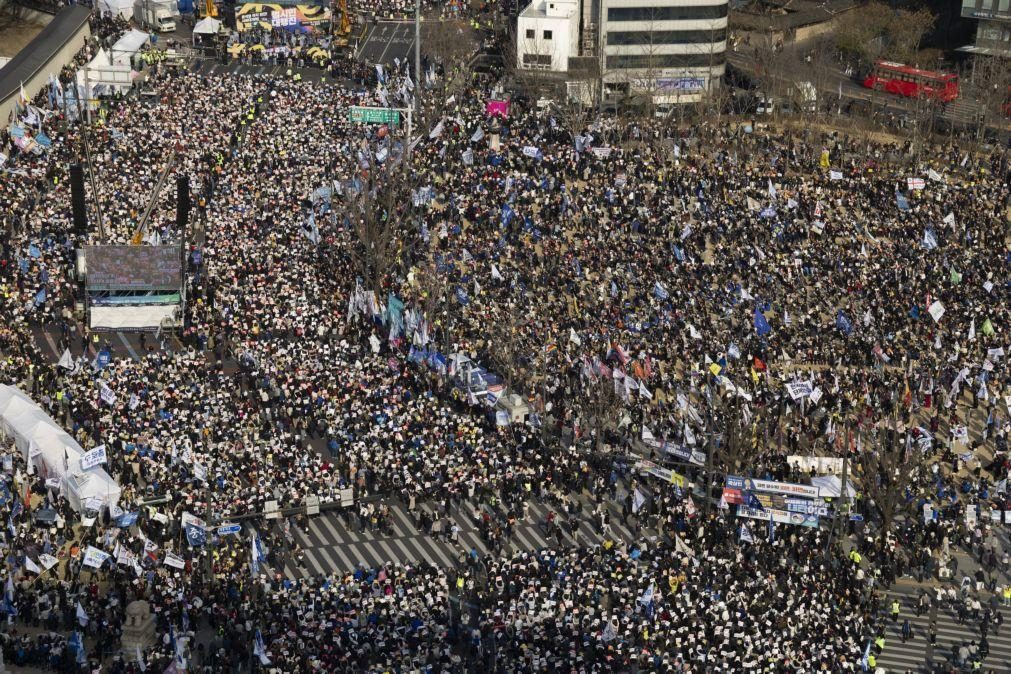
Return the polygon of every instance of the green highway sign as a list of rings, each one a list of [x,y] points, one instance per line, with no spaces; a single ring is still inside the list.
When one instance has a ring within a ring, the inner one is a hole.
[[[348,119],[352,122],[375,124],[388,124],[394,126],[400,125],[400,111],[387,108],[353,106],[349,108]]]

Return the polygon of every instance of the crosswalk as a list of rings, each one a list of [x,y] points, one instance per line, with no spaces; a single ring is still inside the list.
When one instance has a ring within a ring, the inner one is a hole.
[[[917,618],[915,608],[916,595],[900,592],[888,592],[884,606],[889,606],[893,598],[899,598],[901,610],[898,620],[893,622],[890,616],[886,618],[887,627],[885,632],[886,646],[877,660],[879,667],[885,668],[887,672],[922,672],[933,671],[936,666],[951,660],[954,647],[974,641],[980,643],[979,621],[968,621],[963,625],[958,624],[955,614],[942,608],[936,611],[937,638],[935,647],[929,648],[929,629],[931,616],[925,613]],[[1000,672],[1011,672],[1011,625],[1007,624],[995,635],[992,628],[988,633],[989,655],[983,661],[983,671],[992,670]],[[901,640],[901,626],[907,618],[913,630],[913,638],[903,644]],[[1011,619],[1011,609],[1003,609],[1004,613]]]
[[[393,563],[407,564],[425,562],[441,567],[452,567],[462,563],[468,552],[475,549],[482,558],[490,552],[473,518],[474,504],[465,502],[460,508],[451,508],[450,517],[459,529],[457,541],[453,542],[418,532],[408,511],[399,503],[390,505],[393,536],[387,536],[371,530],[360,531],[357,526],[349,526],[340,513],[331,511],[310,518],[304,529],[292,524],[291,530],[295,540],[304,552],[304,564],[298,566],[290,557],[285,563],[284,574],[291,580],[353,570],[361,565],[372,567]],[[542,525],[552,508],[543,503],[530,501],[528,518],[516,526],[511,540],[503,547],[506,554],[558,546],[560,541],[553,535],[548,538]],[[630,542],[639,538],[613,512],[608,533],[601,532],[594,521],[580,518],[578,545],[594,545],[609,539],[619,542]],[[562,545],[575,545],[567,529],[562,538]]]

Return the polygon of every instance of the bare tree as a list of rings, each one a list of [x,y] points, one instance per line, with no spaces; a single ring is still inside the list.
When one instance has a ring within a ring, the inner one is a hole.
[[[361,189],[345,201],[344,212],[354,233],[354,240],[350,250],[353,263],[366,288],[375,291],[379,297],[385,281],[391,273],[400,270],[407,261],[404,252],[417,236],[416,218],[411,217],[412,191],[414,184],[408,177],[408,172],[398,173],[396,177],[388,177],[382,171],[368,174],[361,182]]]
[[[883,550],[895,519],[908,508],[906,490],[917,476],[922,456],[912,444],[911,438],[893,416],[861,437],[862,450],[857,459],[861,487],[881,521],[877,533],[877,546]]]
[[[1005,59],[992,56],[977,56],[973,58],[971,78],[971,88],[973,92],[973,99],[981,106],[977,121],[977,140],[981,139],[987,125],[1003,123],[1007,116],[1006,107],[1009,89],[1011,85],[1011,71]]]
[[[588,435],[593,441],[594,450],[602,450],[606,443],[605,438],[608,433],[615,430],[626,405],[617,391],[610,377],[601,377],[585,385],[574,398],[572,408],[579,417],[581,426],[586,429]]]
[[[883,58],[905,62],[915,62],[924,36],[933,28],[937,18],[926,6],[915,11],[893,9],[882,2],[870,2],[856,11],[848,12],[842,16],[834,35],[836,47],[860,66],[866,67],[875,60]]]

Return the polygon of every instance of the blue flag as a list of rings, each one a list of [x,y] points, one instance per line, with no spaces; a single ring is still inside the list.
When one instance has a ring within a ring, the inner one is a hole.
[[[122,528],[128,528],[136,523],[138,518],[138,512],[127,512],[117,518],[116,523],[117,527]]]
[[[771,332],[771,327],[765,317],[760,310],[756,308],[754,314],[754,324],[756,331],[759,336],[763,336]]]
[[[938,246],[938,242],[934,229],[929,227],[925,229],[922,241],[922,247],[927,250],[935,250]]]
[[[501,211],[501,225],[503,228],[507,227],[515,215],[514,211],[508,204],[504,204]]]
[[[909,211],[910,207],[907,199],[900,191],[896,190],[895,194],[896,198],[897,207],[902,211]]]
[[[658,281],[654,284],[654,295],[662,301],[668,299],[669,294],[665,287]]]
[[[838,310],[835,326],[848,337],[853,331],[853,326],[850,320],[846,316],[842,310]]]
[[[754,493],[750,491],[745,492],[746,504],[749,508],[753,508],[762,512],[765,512],[765,508]]]
[[[206,542],[206,533],[204,529],[198,526],[190,524],[186,526],[185,530],[187,541],[191,546],[196,547],[203,546]]]
[[[462,287],[458,286],[456,290],[456,297],[461,305],[466,306],[469,304],[469,298],[466,292]]]

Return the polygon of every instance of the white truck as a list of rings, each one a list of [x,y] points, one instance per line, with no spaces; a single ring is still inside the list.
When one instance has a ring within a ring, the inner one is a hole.
[[[140,27],[163,33],[168,32],[174,32],[176,28],[176,21],[178,13],[175,0],[137,0],[134,6],[134,20]]]

